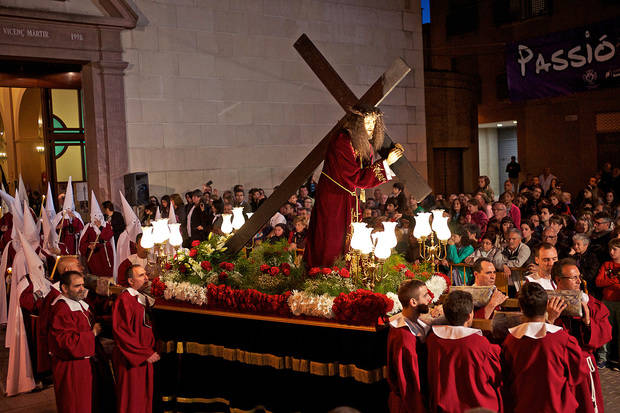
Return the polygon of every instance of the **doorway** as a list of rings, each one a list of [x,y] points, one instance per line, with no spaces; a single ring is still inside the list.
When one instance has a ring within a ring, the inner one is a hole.
[[[506,168],[513,155],[518,163],[518,151],[517,120],[510,120],[493,123],[479,124],[479,163],[480,175],[489,177],[491,183],[491,187],[497,196],[504,192],[504,183],[508,178]]]
[[[47,191],[47,183],[51,183],[54,195],[66,191],[66,184],[70,175],[76,186],[85,185],[87,178],[84,108],[81,86],[80,66],[49,63],[23,62],[9,61],[1,62],[0,85],[0,162],[2,177],[6,182],[10,193],[14,193],[20,174],[23,179],[27,190],[35,202]]]

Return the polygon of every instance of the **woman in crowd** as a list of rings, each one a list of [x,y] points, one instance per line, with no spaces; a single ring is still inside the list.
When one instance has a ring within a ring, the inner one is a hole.
[[[457,198],[452,201],[449,213],[450,215],[450,222],[453,223],[458,223],[461,216],[465,214],[462,213],[464,212],[461,203],[461,201]]]
[[[492,202],[494,199],[494,193],[491,187],[490,186],[490,180],[488,176],[479,176],[478,181],[478,187],[477,191],[485,194],[488,201],[488,202]]]
[[[485,234],[482,239],[479,245],[475,250],[473,254],[466,258],[465,262],[471,266],[478,258],[487,258],[492,261],[494,257],[498,250],[495,246],[495,236],[492,234]]]
[[[448,240],[447,251],[447,256],[443,264],[447,266],[450,265],[447,263],[458,264],[463,263],[470,255],[474,253],[474,248],[470,239],[466,235],[464,230],[460,225],[453,230],[451,238]],[[469,285],[473,280],[471,269],[463,267],[456,267],[452,269],[452,274],[454,285]]]
[[[481,209],[479,201],[475,197],[467,202],[467,206],[471,222],[475,224],[479,227],[482,234],[483,234],[487,231],[488,218],[485,212]]]
[[[287,224],[279,223],[273,229],[270,233],[267,238],[267,242],[273,244],[278,242],[284,240],[288,241],[289,231],[286,225]]]
[[[170,198],[168,195],[164,195],[161,199],[161,204],[160,211],[161,215],[163,218],[167,218],[169,214],[170,204]]]
[[[521,223],[522,241],[525,244],[529,247],[531,251],[540,244],[541,240],[533,229],[533,225],[531,221],[528,220]]]

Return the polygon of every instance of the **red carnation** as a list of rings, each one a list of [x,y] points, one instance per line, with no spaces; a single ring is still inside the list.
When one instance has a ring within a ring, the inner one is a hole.
[[[180,265],[179,268],[179,272],[184,273],[186,273],[187,267],[186,269],[185,265]]]
[[[288,269],[289,271],[291,267],[290,264],[286,263],[282,263],[280,266],[281,269],[283,270]]]
[[[401,270],[406,268],[406,265],[402,264],[398,264],[397,267],[398,270]]]
[[[168,262],[166,262],[165,267],[166,270],[170,270],[172,267],[172,265]]]
[[[201,266],[204,270],[209,271],[213,270],[212,269],[212,266],[210,262],[208,261],[203,261],[201,262]]]
[[[314,267],[310,269],[308,273],[309,276],[313,277],[320,273],[321,272],[320,268],[316,267]]]
[[[193,242],[192,240],[191,246],[194,247],[199,246],[201,242],[198,240],[194,240]]]
[[[260,266],[260,271],[263,273],[269,272],[269,271],[271,267],[269,265],[265,264],[264,264]]]
[[[277,267],[273,266],[272,268],[271,266],[270,273],[272,276],[276,276],[280,271],[281,270]]]
[[[219,281],[224,281],[228,278],[228,274],[226,272],[222,271],[223,272],[219,273],[218,277]]]
[[[327,267],[321,269],[321,272],[326,275],[331,273],[332,271],[332,269]]]
[[[191,257],[195,257],[197,254],[197,250],[195,249],[191,249],[189,253],[190,258]]]
[[[285,276],[289,276],[290,274],[290,269],[285,268],[283,269],[282,270],[282,271]]]
[[[408,270],[405,271],[405,276],[409,278],[414,278],[414,274],[415,275],[412,271]]]
[[[339,272],[340,268],[336,266],[333,266],[332,269],[333,272]]]
[[[225,263],[225,269],[228,271],[233,271],[235,266],[234,265],[233,263],[227,263],[229,262]]]
[[[346,268],[342,268],[339,272],[340,276],[344,278],[350,278],[350,274],[348,270]]]
[[[428,289],[428,293],[432,300],[433,298],[434,300],[434,295],[430,289]]]

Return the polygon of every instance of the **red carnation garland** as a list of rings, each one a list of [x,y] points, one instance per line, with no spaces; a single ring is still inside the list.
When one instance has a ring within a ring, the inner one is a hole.
[[[288,299],[292,293],[287,291],[285,294],[273,295],[265,294],[253,289],[239,290],[233,289],[225,285],[218,285],[210,284],[206,287],[207,291],[208,306],[232,311],[270,314],[274,314],[284,316],[291,316],[290,308],[288,306]]]
[[[365,325],[375,325],[378,319],[393,309],[393,301],[385,295],[367,290],[360,289],[347,294],[341,293],[335,298],[332,309],[336,320],[351,323]]]
[[[159,298],[163,297],[166,286],[160,279],[161,278],[157,277],[152,280],[151,285],[151,295],[154,297]]]

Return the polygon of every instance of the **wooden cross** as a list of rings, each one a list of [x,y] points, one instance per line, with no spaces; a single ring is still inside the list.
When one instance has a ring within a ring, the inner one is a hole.
[[[337,101],[345,110],[357,104],[376,106],[382,102],[387,96],[409,72],[411,68],[400,58],[395,60],[390,67],[368,90],[359,100],[304,33],[294,44],[295,48]],[[298,188],[303,185],[308,178],[324,159],[329,144],[342,128],[346,114],[315,147],[264,202],[245,224],[228,241],[226,245],[230,253],[235,253],[241,250],[244,246],[279,209]],[[415,198],[420,200],[430,193],[431,189],[410,162],[404,156],[390,166],[404,186]],[[394,145],[386,133],[383,146],[378,152],[384,159]]]

